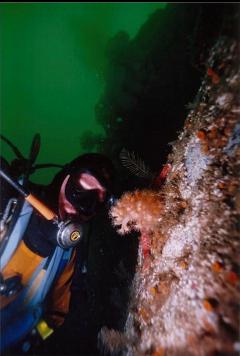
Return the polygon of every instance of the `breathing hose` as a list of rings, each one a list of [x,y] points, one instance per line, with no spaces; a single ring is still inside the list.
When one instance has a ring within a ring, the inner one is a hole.
[[[57,215],[50,209],[38,199],[29,192],[21,185],[17,182],[15,181],[7,174],[1,169],[0,170],[0,176],[5,179],[8,183],[22,195],[24,196],[25,200],[29,202],[36,210],[48,220],[53,220],[57,219]]]

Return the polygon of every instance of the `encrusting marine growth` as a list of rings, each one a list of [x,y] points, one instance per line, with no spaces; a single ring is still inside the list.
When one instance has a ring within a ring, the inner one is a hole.
[[[221,36],[213,47],[206,65],[206,73],[193,106],[185,122],[184,129],[175,143],[168,160],[171,166],[164,185],[159,189],[148,189],[125,193],[112,209],[111,216],[120,233],[124,234],[136,229],[141,234],[138,264],[133,284],[127,319],[124,332],[117,337],[117,332],[109,331],[113,335],[115,350],[111,344],[112,337],[108,337],[108,330],[104,330],[100,333],[104,347],[114,353],[119,351],[127,355],[190,355],[203,356],[217,353],[235,355],[240,351],[239,332],[239,302],[240,298],[239,267],[240,230],[239,225],[240,205],[240,125],[239,88],[240,84],[239,63],[239,44],[234,40]],[[141,263],[148,255],[148,264]]]

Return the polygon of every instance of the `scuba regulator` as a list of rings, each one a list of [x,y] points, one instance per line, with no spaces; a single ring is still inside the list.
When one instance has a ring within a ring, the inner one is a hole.
[[[50,209],[43,203],[33,195],[27,191],[24,187],[14,180],[0,168],[0,176],[6,181],[24,197],[26,201],[42,215],[47,220],[52,222],[54,226],[57,226],[57,232],[54,237],[55,239],[55,243],[63,249],[67,249],[75,246],[79,243],[82,238],[83,234],[83,229],[82,225],[76,222],[72,222],[71,220],[63,221],[59,220],[58,216]]]
[[[69,221],[65,222],[61,221],[63,222],[58,223],[59,230],[58,230],[56,239],[58,244],[61,248],[66,249],[72,247],[73,247],[79,243],[83,234],[83,230],[81,224],[74,222]]]

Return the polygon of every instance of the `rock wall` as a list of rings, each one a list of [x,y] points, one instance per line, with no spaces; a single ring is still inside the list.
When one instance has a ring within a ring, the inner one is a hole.
[[[184,128],[177,141],[173,143],[172,152],[167,159],[172,168],[163,186],[154,192],[161,202],[157,222],[147,231],[149,252],[146,258],[141,243],[139,249],[138,266],[133,284],[128,316],[124,333],[118,336],[105,331],[101,334],[103,342],[113,352],[128,355],[189,355],[236,354],[240,351],[239,328],[239,311],[240,289],[239,280],[240,212],[240,119],[239,90],[240,86],[239,63],[239,44],[234,40],[222,36],[211,50],[202,84],[185,122]],[[120,199],[115,211],[118,226],[122,222],[133,230],[142,218],[141,209],[133,216],[124,215]],[[135,206],[146,203],[140,197]],[[140,234],[147,234],[141,227]],[[151,203],[148,209],[151,216]],[[137,196],[136,192],[131,196]]]

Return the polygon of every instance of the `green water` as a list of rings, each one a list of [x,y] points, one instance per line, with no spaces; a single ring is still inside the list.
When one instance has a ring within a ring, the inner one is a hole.
[[[38,131],[41,135],[42,144],[37,163],[46,163],[50,162],[63,164],[74,158],[81,153],[80,137],[84,131],[101,132],[101,127],[96,123],[94,109],[104,87],[103,74],[105,60],[104,53],[107,41],[120,30],[126,31],[132,39],[137,33],[141,26],[156,9],[165,8],[165,3],[9,3],[1,3],[0,7],[1,53],[1,132],[17,145],[24,155],[28,155],[32,137]],[[55,171],[41,170],[33,176],[33,181],[47,183]],[[1,152],[8,160],[13,158],[12,152],[6,145],[2,143]]]

